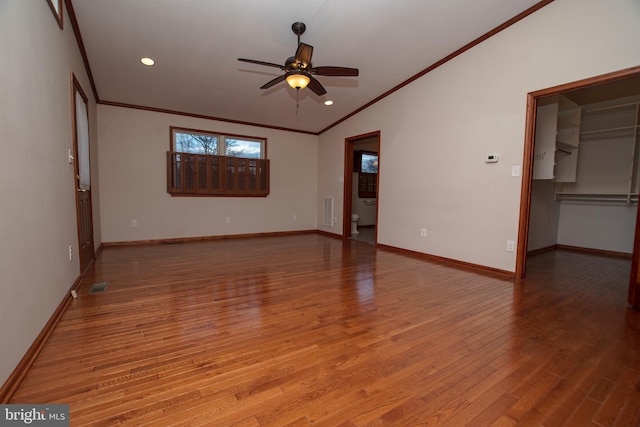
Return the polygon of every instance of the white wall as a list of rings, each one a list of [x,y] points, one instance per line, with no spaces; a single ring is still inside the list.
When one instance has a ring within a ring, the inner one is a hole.
[[[336,201],[336,216],[342,216],[342,186],[344,138],[381,130],[381,156],[378,225],[378,243],[515,272],[515,253],[505,252],[506,240],[517,240],[521,179],[511,177],[511,166],[522,164],[525,126],[526,94],[533,91],[639,65],[640,53],[636,41],[640,39],[640,3],[635,0],[557,0],[552,3],[321,135],[319,159],[319,197],[334,196]],[[484,164],[484,155],[496,152],[502,158],[498,164]],[[319,227],[328,232],[341,233],[341,221],[334,228]],[[427,238],[420,238],[421,227],[427,228]]]
[[[555,246],[558,242],[558,230],[560,218],[560,202],[554,200],[554,182],[544,180],[533,180],[532,185],[529,228],[528,243],[527,251]]]
[[[110,106],[98,105],[98,135],[100,143],[100,178],[101,184],[102,234],[104,242],[117,242],[147,240],[301,230],[315,230],[317,226],[317,136],[162,113]],[[225,197],[170,197],[166,187],[166,153],[170,147],[170,126],[174,126],[268,138],[267,153],[270,160],[270,193],[267,198]],[[131,228],[131,219],[137,219],[138,228]],[[231,217],[231,223],[226,225],[225,218]]]
[[[626,253],[632,254],[637,210],[637,204],[630,205],[622,204],[599,204],[595,202],[583,203],[585,202],[563,201],[560,208],[558,235],[558,244]]]
[[[528,251],[549,247],[556,244],[632,254],[633,250],[633,243],[637,211],[637,204],[611,203],[605,203],[594,201],[554,201],[553,182],[547,181],[533,181],[529,229]]]
[[[557,244],[632,254],[637,211],[637,204],[611,203],[606,203],[594,201],[555,201],[553,182],[549,181],[533,181],[529,229],[528,251],[549,247]]]
[[[68,150],[73,148],[71,118],[71,70],[75,74],[89,99],[91,153],[94,169],[93,190],[95,199],[98,193],[95,126],[96,110],[90,87],[68,17],[64,15],[64,30],[60,29],[46,1],[4,0],[0,2],[0,116],[0,297],[0,383],[4,383],[80,274],[77,256],[71,263],[68,258],[68,245],[72,245],[75,253],[79,254],[76,221],[74,167],[68,163]],[[94,203],[94,219],[96,245],[100,245],[99,210]]]

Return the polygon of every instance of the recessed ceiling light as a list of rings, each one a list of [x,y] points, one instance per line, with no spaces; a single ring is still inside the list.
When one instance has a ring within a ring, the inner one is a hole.
[[[333,101],[331,100],[326,100],[324,103],[324,105],[328,106],[333,105]]]
[[[140,59],[141,63],[148,66],[152,66],[156,63],[155,62],[152,58],[146,57],[144,57]]]

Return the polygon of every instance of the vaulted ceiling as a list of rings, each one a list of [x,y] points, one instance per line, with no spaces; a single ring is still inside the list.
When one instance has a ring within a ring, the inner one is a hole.
[[[532,7],[546,3],[532,0],[182,0],[71,0],[99,100],[105,103],[124,104],[314,133],[318,133],[381,96],[461,48]],[[313,46],[313,66],[339,66],[359,68],[359,77],[317,77],[327,91],[327,95],[317,96],[307,88],[299,92],[299,108],[296,114],[296,91],[283,82],[263,91],[260,86],[283,73],[280,69],[237,61],[240,57],[281,64],[296,52],[297,38],[290,26],[297,21],[305,22],[307,28],[300,41]],[[141,57],[151,57],[157,62],[152,68],[140,64]],[[324,106],[324,100],[334,100],[334,105]]]

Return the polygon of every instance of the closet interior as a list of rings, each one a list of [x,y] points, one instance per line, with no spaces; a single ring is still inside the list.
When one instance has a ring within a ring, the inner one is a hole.
[[[533,176],[527,252],[562,246],[632,256],[640,182],[640,78],[631,78],[539,99],[538,103],[535,132]]]

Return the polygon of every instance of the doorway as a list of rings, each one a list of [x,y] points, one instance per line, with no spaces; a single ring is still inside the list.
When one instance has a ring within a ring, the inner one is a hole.
[[[580,104],[596,105],[600,102],[605,104],[609,100],[622,99],[636,95],[640,95],[640,66],[629,69],[546,89],[528,94],[527,103],[526,133],[523,166],[523,174],[516,268],[516,278],[525,278],[526,262],[530,238],[532,213],[532,195],[534,187],[533,175],[539,171],[539,167],[534,172],[534,158],[539,160],[543,155],[535,152],[534,142],[536,130],[538,107],[545,104],[549,98],[558,97],[574,98]],[[640,308],[640,284],[638,278],[638,259],[640,255],[638,240],[640,236],[638,232],[640,218],[636,213],[635,226],[635,239],[632,260],[632,271],[630,282],[629,303]],[[629,202],[637,204],[637,183],[638,141],[639,119],[636,111],[635,123],[631,127],[635,140],[632,144],[631,158],[634,165],[630,180],[632,184],[628,192]],[[558,154],[566,157],[567,149],[557,149],[555,162],[559,164],[562,160],[558,159]],[[555,188],[556,183],[551,183],[555,195],[562,194],[562,188],[559,193]],[[569,192],[565,192],[569,196],[574,196]],[[595,196],[607,195],[603,193]],[[632,202],[631,197],[636,197]]]
[[[380,131],[369,133],[352,137],[345,139],[345,158],[343,204],[344,208],[343,215],[343,237],[362,241],[373,244],[377,244],[377,217],[380,147]]]
[[[73,136],[73,142],[74,150],[73,159],[75,175],[74,186],[76,197],[76,207],[80,273],[84,272],[94,257],[94,246],[92,213],[91,180],[89,141],[88,99],[76,78],[72,74]]]

